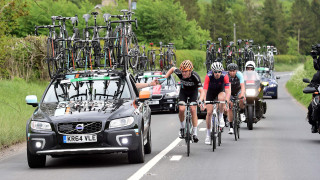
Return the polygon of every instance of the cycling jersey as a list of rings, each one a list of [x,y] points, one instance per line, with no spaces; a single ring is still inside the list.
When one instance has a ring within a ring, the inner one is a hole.
[[[207,101],[212,101],[216,99],[219,93],[224,91],[224,89],[229,89],[229,76],[224,73],[222,73],[219,79],[216,79],[212,71],[209,71],[205,78],[204,87],[204,89],[209,90],[207,91],[207,95],[206,97]]]
[[[243,74],[241,72],[237,71],[236,75],[233,79],[228,73],[230,83],[231,85],[231,94],[232,96],[236,96],[241,89],[241,88],[240,84],[243,83],[244,83],[244,81]]]
[[[187,98],[189,97],[190,98],[190,102],[195,101],[197,100],[198,94],[198,88],[201,88],[202,86],[201,80],[199,76],[196,72],[192,71],[191,74],[192,75],[188,78],[183,78],[182,73],[179,69],[175,69],[174,72],[179,78],[181,83],[181,87],[179,95],[179,101],[182,101],[187,102]]]

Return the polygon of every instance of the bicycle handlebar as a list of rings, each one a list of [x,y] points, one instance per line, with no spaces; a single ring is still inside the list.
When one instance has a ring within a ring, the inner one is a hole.
[[[40,28],[49,28],[49,29],[57,27],[62,27],[59,25],[45,25],[43,26],[35,26],[35,35],[38,35],[37,30]]]
[[[226,104],[227,101],[204,101],[206,105],[207,104],[220,104],[218,103]]]
[[[186,103],[183,101],[181,101],[177,104],[179,105],[190,106],[197,105],[197,102],[192,102]]]

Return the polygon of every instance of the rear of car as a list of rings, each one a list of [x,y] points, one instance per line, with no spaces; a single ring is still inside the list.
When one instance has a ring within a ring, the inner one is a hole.
[[[171,75],[170,77],[163,81],[160,85],[155,85],[157,86],[143,88],[142,90],[151,92],[151,100],[149,100],[149,105],[151,109],[153,112],[160,111],[165,111],[176,112],[178,111],[178,107],[177,105],[178,101],[179,89],[173,76]],[[155,71],[157,72],[145,72],[141,75],[137,77],[137,82],[144,83],[148,83],[155,79],[161,79],[165,76],[161,72]]]

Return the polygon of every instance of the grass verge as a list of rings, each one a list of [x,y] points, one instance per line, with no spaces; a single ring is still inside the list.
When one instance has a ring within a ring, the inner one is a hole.
[[[304,95],[303,90],[307,85],[307,84],[302,82],[303,77],[304,78],[308,78],[311,80],[313,76],[313,75],[316,71],[313,68],[313,63],[312,59],[309,59],[302,65],[297,68],[290,80],[286,83],[286,87],[291,95],[298,101],[306,107],[308,106],[310,102],[312,97],[311,94],[305,94]]]
[[[0,83],[0,130],[0,149],[16,143],[24,141],[26,137],[26,122],[31,116],[35,108],[26,104],[25,99],[26,95],[37,95],[39,101],[45,89],[49,82],[33,82],[27,83],[25,80],[17,78],[13,80],[1,80]]]

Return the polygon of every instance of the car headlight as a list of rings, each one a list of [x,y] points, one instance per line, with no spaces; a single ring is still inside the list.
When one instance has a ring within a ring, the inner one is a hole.
[[[276,87],[278,85],[274,84],[270,84],[270,87]]]
[[[52,129],[50,123],[37,121],[31,121],[31,128],[32,130],[41,131],[51,131]]]
[[[246,89],[246,96],[255,96],[256,92],[256,90],[254,89]]]
[[[262,82],[262,85],[267,86],[269,85],[269,82]]]
[[[128,126],[132,124],[134,122],[134,118],[132,117],[128,117],[126,118],[116,119],[111,121],[109,125],[110,130],[112,128],[116,128]]]
[[[176,97],[177,93],[176,95],[176,92],[169,92],[171,93],[166,93],[165,96],[165,98],[172,98]]]

